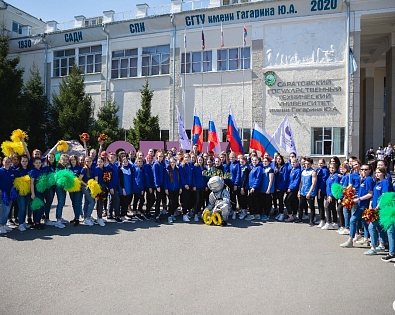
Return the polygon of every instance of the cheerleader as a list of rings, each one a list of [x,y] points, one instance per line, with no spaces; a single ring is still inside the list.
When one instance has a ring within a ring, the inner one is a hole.
[[[250,169],[248,164],[248,160],[245,156],[241,155],[240,154],[238,158],[240,165],[240,188],[238,192],[238,199],[239,205],[241,209],[239,217],[239,219],[244,220],[247,215],[248,196],[249,184],[248,186],[249,180],[249,175]]]
[[[116,153],[110,152],[108,156],[109,158],[109,163],[107,166],[108,171],[111,172],[111,178],[107,185],[110,193],[109,195],[109,199],[107,211],[108,218],[112,218],[113,211],[115,215],[115,220],[118,224],[123,222],[120,216],[120,204],[119,181],[120,181],[119,177]]]
[[[72,205],[74,213],[74,219],[70,223],[74,223],[74,227],[79,225],[79,219],[82,212],[82,193],[81,188],[79,191],[73,192],[69,192],[69,195],[72,202]],[[82,168],[79,164],[78,157],[75,155],[71,155],[69,159],[70,164],[69,169],[69,170],[73,172],[76,177],[79,178],[80,174],[81,174]]]
[[[318,167],[316,171],[317,175],[317,201],[319,212],[320,218],[320,222],[318,226],[317,227],[322,229],[325,225],[325,211],[324,202],[326,198],[327,195],[326,182],[329,176],[328,168],[327,168],[326,164],[325,159],[319,159],[318,163]]]
[[[134,166],[131,165],[126,157],[123,157],[121,163],[122,163],[119,169],[119,181],[120,203],[121,211],[120,215],[122,220],[125,221],[130,220],[127,216],[128,207],[131,203],[133,196],[133,192],[134,170]]]
[[[57,198],[58,203],[56,207],[56,218],[57,220],[54,226],[58,228],[63,228],[65,227],[64,223],[68,223],[70,222],[62,218],[62,214],[63,208],[65,204],[66,198],[66,192],[63,187],[56,186],[55,191]],[[69,162],[69,156],[66,154],[62,154],[58,163],[57,171],[58,170],[67,169]]]
[[[341,235],[349,235],[350,220],[351,212],[349,209],[345,208],[342,204],[342,200],[338,201],[337,211],[339,219],[340,225],[340,229],[338,233]],[[347,187],[349,184],[350,179],[349,176],[349,171],[348,164],[346,163],[342,163],[339,168],[340,172],[340,183],[343,187]]]
[[[82,188],[83,196],[84,194],[85,200],[83,209],[84,217],[84,223],[89,226],[93,226],[95,224],[94,223],[91,216],[95,205],[95,199],[91,196],[90,191],[87,185],[87,184],[90,179],[94,179],[96,175],[95,173],[95,169],[92,168],[92,158],[90,157],[86,157],[85,160],[85,164],[83,168],[79,177],[80,180],[83,187]]]
[[[99,157],[97,160],[97,165],[95,169],[95,175],[96,173],[95,180],[97,181],[101,188],[101,192],[97,200],[96,206],[97,216],[97,222],[100,226],[104,227],[106,222],[103,218],[103,214],[105,211],[107,203],[108,190],[107,187],[106,182],[109,179],[105,179],[105,173],[109,173],[106,166],[105,166],[103,158]]]
[[[180,177],[179,169],[176,165],[176,160],[173,156],[169,160],[170,165],[167,168],[167,172],[164,177],[164,187],[166,195],[168,196],[169,202],[168,211],[169,209],[168,223],[173,223],[176,219],[174,213],[177,207],[179,195],[182,193]]]
[[[260,190],[260,199],[262,206],[263,204],[263,209],[261,219],[263,221],[269,220],[271,207],[272,203],[272,195],[274,192],[274,172],[270,165],[271,160],[267,157],[264,157],[262,163],[263,161],[263,165],[262,180]],[[257,219],[257,214],[254,218]]]
[[[5,234],[13,229],[7,226],[7,221],[8,217],[11,207],[12,202],[10,199],[9,201],[11,189],[12,189],[16,171],[11,168],[11,158],[6,156],[3,160],[3,167],[0,168],[0,206],[2,210],[0,225],[0,234]],[[3,195],[8,197],[3,199]],[[3,200],[7,198],[8,200]]]
[[[314,206],[314,199],[316,195],[316,188],[317,176],[315,170],[312,168],[313,160],[312,158],[304,158],[305,162],[304,167],[306,167],[302,170],[301,177],[300,189],[298,195],[300,199],[299,206],[299,222],[302,222],[303,218],[303,209],[307,209],[307,204],[310,209],[310,220],[309,225],[310,227],[314,226],[315,209]]]
[[[190,154],[186,153],[182,162],[179,167],[180,176],[181,180],[182,192],[181,198],[183,217],[183,222],[189,222],[190,220],[187,214],[188,210],[192,210],[194,202],[192,186],[193,166],[190,165]]]
[[[18,209],[18,214],[19,230],[22,232],[26,231],[26,229],[31,227],[26,222],[25,224],[26,215],[30,206],[31,195],[30,192],[25,195],[18,195],[17,201],[19,210]],[[16,175],[16,177],[22,177],[28,175],[29,171],[29,159],[27,155],[22,155],[20,159],[20,166],[17,170]]]
[[[45,217],[46,223],[44,223],[48,226],[54,226],[56,222],[50,221],[50,220],[49,216],[55,193],[56,187],[56,185],[51,186],[51,187],[44,191],[45,209]],[[56,171],[55,157],[53,153],[49,152],[46,157],[45,164],[43,168],[43,174],[48,174],[52,173]]]
[[[42,163],[40,157],[36,157],[34,158],[33,159],[33,168],[29,173],[30,180],[31,186],[31,198],[32,202],[35,198],[39,198],[41,201],[43,205],[44,203],[44,194],[39,192],[38,192],[36,187],[37,185],[38,179],[43,173],[41,167]],[[34,224],[33,227],[40,230],[44,229],[45,225],[41,224],[41,218],[44,213],[45,209],[45,208],[44,204],[41,208],[33,211],[33,220]]]
[[[326,181],[325,206],[325,210],[327,222],[321,229],[324,230],[337,230],[339,227],[337,223],[337,213],[336,209],[337,199],[335,199],[332,193],[331,188],[334,183],[340,183],[340,178],[338,175],[338,168],[336,163],[329,163],[329,175]]]
[[[198,156],[197,161],[193,168],[192,180],[192,184],[193,190],[195,193],[194,216],[194,221],[197,222],[199,221],[198,214],[201,210],[204,205],[205,197],[205,189],[207,186],[207,181],[206,176],[203,175],[203,171],[205,170],[204,164],[204,160],[202,156]]]
[[[374,182],[370,174],[371,172],[369,165],[365,164],[360,167],[360,183],[358,189],[357,197],[353,200],[356,205],[353,209],[350,221],[350,234],[348,240],[340,245],[341,247],[346,248],[353,247],[353,240],[356,234],[357,230],[357,224],[358,220],[361,220],[363,210],[369,206],[370,200],[373,196]],[[354,164],[357,163],[357,161],[354,161]]]

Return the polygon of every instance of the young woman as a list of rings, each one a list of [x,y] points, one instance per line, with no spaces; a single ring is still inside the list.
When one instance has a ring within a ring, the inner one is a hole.
[[[3,167],[0,168],[0,206],[2,207],[2,211],[0,223],[0,234],[5,234],[13,229],[7,226],[7,221],[11,206],[12,202],[9,200],[8,204],[4,202],[2,197],[5,193],[10,199],[10,193],[13,186],[14,178],[15,180],[16,171],[11,168],[11,158],[6,156],[3,160]]]
[[[313,163],[313,158],[306,158],[305,161],[304,168],[301,174],[301,179],[300,188],[298,196],[300,198],[299,207],[299,221],[302,222],[303,218],[303,209],[307,209],[308,204],[310,211],[310,220],[309,225],[310,227],[314,226],[315,209],[314,205],[314,201],[316,194],[316,188],[317,176],[315,171],[312,167]]]
[[[278,199],[279,213],[276,217],[276,220],[280,221],[284,221],[284,195],[287,190],[289,182],[289,175],[290,171],[285,164],[284,159],[282,155],[277,155],[276,159],[275,170],[275,192],[274,194],[277,201]]]
[[[94,223],[91,216],[95,205],[95,199],[91,196],[90,191],[87,185],[87,184],[90,179],[94,179],[96,175],[95,173],[95,169],[92,168],[92,158],[90,157],[86,157],[85,160],[85,164],[83,168],[79,177],[80,180],[82,185],[82,191],[85,198],[84,207],[83,206],[84,219],[84,223],[89,226],[93,226],[95,224]]]
[[[26,229],[31,227],[26,222],[25,224],[26,215],[28,211],[30,204],[31,199],[30,192],[25,195],[19,195],[17,199],[18,205],[19,211],[18,209],[18,214],[19,230],[22,232],[26,231]],[[22,177],[28,175],[29,171],[29,159],[27,155],[22,155],[20,159],[20,167],[18,168],[16,173],[16,177]]]
[[[236,208],[237,204],[236,201],[236,197],[239,193],[240,179],[240,164],[234,152],[229,153],[229,159],[230,163],[228,165],[229,171],[231,175],[231,177],[229,181],[228,180],[229,187],[231,204],[232,212],[232,219],[236,219]]]
[[[104,227],[105,226],[105,222],[103,218],[103,212],[104,212],[106,208],[106,204],[108,193],[108,191],[106,183],[104,179],[104,174],[108,171],[106,166],[105,166],[103,158],[99,157],[97,160],[97,165],[95,169],[95,173],[96,173],[95,179],[98,183],[100,186],[102,191],[102,195],[106,197],[105,198],[97,200],[96,208],[97,210],[97,222],[100,226]]]
[[[262,184],[262,180],[263,172],[262,168],[259,164],[259,159],[257,156],[253,156],[251,160],[253,167],[249,174],[249,184],[248,201],[250,214],[244,219],[250,221],[256,218],[260,217],[260,211],[261,213],[259,202],[260,202],[259,198],[260,190]]]
[[[207,186],[207,180],[205,176],[203,176],[203,172],[205,169],[204,164],[204,160],[202,156],[198,156],[197,161],[193,168],[192,179],[192,188],[195,193],[194,216],[194,221],[197,222],[199,221],[198,213],[199,213],[204,205],[205,199],[205,189]]]
[[[327,221],[325,225],[320,229],[327,230],[336,230],[340,227],[338,225],[336,205],[337,205],[337,199],[333,195],[331,190],[332,184],[340,182],[340,178],[338,175],[338,168],[336,163],[329,163],[329,175],[326,181],[325,206],[326,217]]]
[[[109,191],[109,199],[107,211],[107,217],[111,219],[114,218],[112,215],[115,214],[115,221],[118,223],[122,223],[123,222],[120,216],[120,200],[119,183],[120,179],[119,178],[118,165],[117,156],[115,152],[110,152],[108,155],[109,160],[109,164],[106,166],[109,172],[111,172],[111,180],[107,184]],[[125,156],[126,158],[126,153]]]
[[[214,165],[212,166],[212,170],[215,171],[219,171],[221,175],[220,174],[220,178],[221,176],[222,178],[225,173],[225,169],[222,163],[220,158],[218,157],[217,156],[214,160]]]
[[[358,220],[361,220],[363,210],[367,208],[373,195],[373,190],[375,184],[371,176],[371,170],[368,164],[363,164],[360,169],[360,183],[357,196],[354,200],[356,206],[352,209],[352,213],[350,221],[350,234],[348,240],[340,245],[341,247],[346,248],[353,247],[353,240],[356,234],[357,230],[357,224]]]
[[[38,179],[43,173],[41,167],[42,163],[41,161],[41,157],[36,157],[34,158],[33,159],[33,168],[29,173],[30,180],[31,186],[31,200],[35,200],[33,199],[37,197],[38,198],[44,203],[44,194],[37,191],[36,187],[38,180]],[[45,205],[38,209],[34,211],[33,212],[33,220],[34,224],[33,227],[40,230],[44,229],[45,225],[41,224],[41,218],[44,213],[45,209]]]
[[[194,192],[192,188],[193,166],[190,165],[190,154],[186,153],[182,162],[179,167],[180,176],[181,180],[182,192],[181,198],[183,217],[183,222],[189,222],[190,220],[187,214],[188,210],[191,212],[194,204]]]
[[[156,192],[155,216],[155,221],[160,224],[160,215],[166,213],[165,207],[166,203],[166,196],[164,190],[164,177],[166,170],[166,166],[164,160],[164,152],[159,149],[156,153],[156,160],[152,168],[153,172],[154,181]],[[165,205],[162,211],[160,211],[160,206],[161,202]]]
[[[72,202],[72,205],[74,213],[74,220],[71,221],[72,224],[73,222],[75,227],[79,225],[79,220],[82,210],[82,191],[80,190],[76,192],[69,192],[69,195]],[[70,165],[69,164],[69,169],[73,172],[76,177],[79,178],[80,174],[81,174],[82,168],[79,164],[78,158],[76,155],[72,155],[69,159]]]
[[[54,226],[55,222],[51,221],[49,216],[54,197],[55,195],[56,187],[54,184],[53,186],[44,191],[45,209],[45,217],[46,223],[44,223],[48,226]],[[48,174],[52,173],[56,171],[56,168],[55,157],[53,153],[49,152],[46,157],[46,161],[44,167],[42,168],[43,172],[43,174]]]
[[[211,192],[208,188],[208,186],[207,185],[210,178],[209,176],[204,176],[205,183],[204,190],[204,201],[203,206],[207,206],[209,203],[209,196]],[[214,160],[213,157],[209,156],[205,162],[205,170],[210,171],[213,169]],[[195,195],[194,193],[194,197],[196,197]]]
[[[327,194],[326,186],[326,182],[329,176],[328,167],[327,169],[326,163],[324,158],[318,160],[318,167],[316,171],[317,175],[317,201],[319,212],[320,218],[320,222],[317,228],[321,228],[325,226],[325,211],[324,202],[326,198]]]
[[[240,154],[238,158],[240,165],[240,188],[238,194],[238,200],[241,211],[239,217],[239,219],[244,220],[247,215],[248,198],[249,182],[249,177],[250,169],[248,164],[248,160],[245,156],[241,155]]]
[[[153,172],[152,168],[153,166],[154,158],[153,154],[148,154],[146,157],[146,164],[145,162],[143,166],[144,174],[144,180],[146,196],[146,216],[149,220],[151,216],[150,212],[152,207],[155,203],[155,193],[154,195],[155,186]],[[151,148],[152,152],[154,151]]]
[[[349,235],[350,219],[351,215],[351,211],[344,207],[343,209],[342,200],[338,200],[337,211],[338,216],[339,218],[340,228],[338,233],[342,235]],[[340,172],[339,176],[340,178],[340,183],[343,187],[347,187],[349,184],[350,179],[349,178],[349,171],[348,164],[346,163],[342,163],[339,168]]]
[[[271,160],[267,157],[264,157],[262,163],[263,161],[263,166],[262,181],[260,189],[260,198],[261,202],[260,202],[263,207],[262,215],[260,219],[264,221],[269,220],[271,207],[272,203],[272,195],[274,192],[274,172],[270,164]],[[258,219],[256,214],[254,219]]]
[[[373,208],[379,211],[379,207],[378,200],[382,194],[390,191],[390,184],[386,176],[387,171],[384,167],[376,169],[375,174],[377,181],[374,187],[373,192],[373,196],[370,202],[369,208]],[[383,238],[378,247],[379,235],[379,230],[382,235],[382,231],[378,220],[377,220],[373,222],[366,222],[370,236],[371,244],[371,248],[363,254],[367,255],[376,255],[379,250],[384,252],[385,248]]]
[[[127,215],[128,208],[131,203],[133,196],[134,167],[130,165],[128,160],[126,156],[122,158],[121,165],[119,169],[119,183],[120,201],[121,213],[120,213],[122,221],[128,221],[129,219]]]
[[[176,160],[173,156],[169,160],[170,165],[167,168],[167,173],[165,173],[165,177],[164,186],[165,192],[168,197],[169,201],[169,205],[168,210],[169,210],[168,223],[173,223],[176,219],[174,213],[177,207],[179,195],[182,193],[180,175],[178,167],[176,165]]]
[[[58,228],[63,228],[65,227],[64,223],[68,223],[70,222],[62,218],[63,207],[64,207],[66,199],[66,192],[62,187],[56,186],[55,191],[57,198],[58,203],[56,209],[56,220],[57,220],[54,226]],[[60,158],[58,163],[57,170],[67,169],[69,162],[69,156],[66,154],[62,154]]]
[[[289,175],[289,182],[287,190],[287,194],[284,202],[288,213],[288,218],[283,221],[287,222],[293,222],[295,219],[297,213],[299,201],[298,200],[298,194],[301,178],[301,170],[299,166],[296,158],[292,158],[290,163],[291,169]]]
[[[143,159],[139,154],[136,159],[133,171],[132,190],[133,188],[133,206],[134,218],[140,221],[144,220],[142,219],[148,220],[147,215],[143,212],[144,198],[144,191],[145,187],[144,180]]]

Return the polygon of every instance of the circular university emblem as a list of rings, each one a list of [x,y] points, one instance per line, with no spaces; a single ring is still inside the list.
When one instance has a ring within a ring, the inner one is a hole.
[[[272,71],[268,71],[264,73],[264,80],[266,85],[269,86],[273,86],[275,84],[276,80],[276,74]]]

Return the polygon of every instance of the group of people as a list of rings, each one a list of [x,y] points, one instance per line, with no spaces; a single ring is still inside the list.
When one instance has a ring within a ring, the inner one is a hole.
[[[225,199],[229,198],[229,211],[222,212],[222,225],[226,225],[229,219],[269,221],[271,217],[280,222],[307,223],[311,227],[317,227],[323,230],[335,230],[348,238],[340,247],[347,248],[353,247],[355,243],[370,246],[364,255],[375,255],[389,246],[389,254],[381,259],[385,261],[395,261],[395,227],[393,223],[386,232],[376,221],[369,222],[362,219],[362,212],[367,208],[379,209],[379,198],[383,193],[393,191],[392,179],[385,159],[363,164],[356,156],[342,162],[335,155],[328,163],[321,157],[316,168],[311,157],[298,157],[292,152],[287,161],[277,152],[272,159],[266,152],[261,158],[253,149],[248,155],[237,155],[233,152],[222,152],[216,157],[213,152],[200,153],[196,144],[188,154],[173,148],[168,151],[150,149],[146,155],[141,152],[104,152],[100,143],[99,153],[93,149],[80,156],[61,154],[57,162],[54,154],[56,146],[43,158],[40,150],[34,150],[31,157],[27,151],[21,156],[4,157],[0,171],[0,194],[10,194],[15,178],[27,175],[31,178],[31,191],[26,195],[17,197],[17,201],[7,204],[1,199],[2,212],[0,224],[0,233],[4,234],[12,230],[10,224],[17,224],[21,232],[31,227],[42,230],[47,224],[63,229],[68,221],[62,217],[67,191],[55,185],[42,192],[37,191],[38,180],[42,174],[49,174],[64,169],[70,169],[81,182],[81,190],[69,193],[74,213],[73,225],[78,226],[82,222],[89,227],[95,224],[103,226],[110,220],[120,223],[131,220],[154,220],[158,223],[173,223],[181,215],[183,221],[201,221],[203,210],[212,209],[213,195],[211,197],[208,182],[213,175],[222,178],[226,188]],[[340,199],[336,199],[331,188],[334,183],[355,189],[354,206],[351,210],[344,207]],[[93,199],[87,182],[92,178],[100,185],[102,193]],[[30,201],[37,197],[44,202],[40,209],[33,211],[29,207]],[[56,221],[50,221],[52,202],[57,195]],[[316,221],[316,203],[319,217]],[[93,217],[95,206],[97,217]]]

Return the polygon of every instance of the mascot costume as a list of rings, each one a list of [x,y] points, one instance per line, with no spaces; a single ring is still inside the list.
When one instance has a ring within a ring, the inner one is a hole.
[[[228,218],[230,203],[230,197],[229,193],[225,187],[223,178],[218,176],[214,176],[209,179],[207,186],[211,191],[209,198],[209,203],[205,209],[204,216],[207,220],[204,219],[205,223],[209,225],[212,221],[216,225],[226,226]]]

